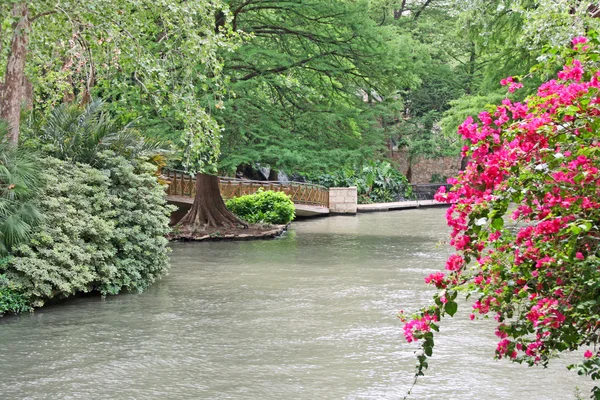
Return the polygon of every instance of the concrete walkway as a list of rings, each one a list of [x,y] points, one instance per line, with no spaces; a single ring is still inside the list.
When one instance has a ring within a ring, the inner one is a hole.
[[[409,201],[386,203],[364,204],[360,204],[356,207],[358,212],[373,212],[386,211],[406,209],[414,208],[427,207],[447,205],[447,203],[444,203],[433,200],[419,200],[415,201]]]
[[[329,214],[330,210],[328,208],[324,207],[313,206],[300,204],[294,204],[297,216],[306,217],[321,216]]]

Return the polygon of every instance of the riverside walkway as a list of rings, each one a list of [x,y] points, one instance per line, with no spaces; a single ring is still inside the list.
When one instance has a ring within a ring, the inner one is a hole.
[[[221,177],[219,184],[221,195],[225,200],[232,198],[255,193],[260,189],[285,192],[294,203],[297,216],[316,216],[329,214],[329,190],[322,186],[314,184],[297,182],[288,182],[260,181]],[[168,182],[167,195],[167,201],[184,207],[193,204],[195,193],[195,178],[181,171],[163,170],[162,177]]]
[[[357,205],[357,212],[368,212],[389,211],[405,209],[425,207],[442,206],[448,204],[432,200],[411,200],[407,201],[385,203],[363,204]]]

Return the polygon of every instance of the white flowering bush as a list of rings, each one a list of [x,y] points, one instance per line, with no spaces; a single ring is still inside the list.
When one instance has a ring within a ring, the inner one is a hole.
[[[111,152],[101,152],[97,169],[85,164],[76,164],[52,158],[42,159],[44,174],[44,185],[37,201],[39,209],[45,216],[44,220],[32,233],[30,241],[15,248],[9,262],[0,268],[0,273],[20,288],[21,292],[30,299],[32,305],[38,307],[50,298],[71,296],[79,292],[97,291],[103,294],[115,294],[123,290],[143,291],[168,269],[168,248],[165,236],[169,231],[169,215],[172,209],[166,203],[164,190],[152,173],[155,168],[143,163],[133,163]]]

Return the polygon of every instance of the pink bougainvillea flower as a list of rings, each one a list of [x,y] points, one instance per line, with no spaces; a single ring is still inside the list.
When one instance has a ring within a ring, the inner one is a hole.
[[[594,60],[598,50],[597,40],[577,37],[573,39],[574,50],[566,49],[568,61],[555,79],[542,83],[534,94],[519,102],[506,99],[500,104],[465,120],[457,130],[467,144],[461,150],[462,157],[469,157],[469,163],[457,177],[447,181],[454,186],[439,190],[435,200],[450,203],[445,217],[450,230],[450,244],[456,252],[447,259],[445,271],[428,275],[426,282],[435,285],[439,291],[435,296],[436,315],[453,315],[457,304],[447,294],[468,293],[476,298],[469,318],[492,315],[497,323],[497,357],[535,365],[550,360],[558,347],[572,349],[575,343],[599,343],[597,334],[600,324],[595,316],[600,312],[596,301],[600,270],[598,241],[600,234],[600,144],[597,133],[600,122],[600,68]],[[424,344],[430,341],[432,321],[423,317],[423,310],[405,325],[407,340],[425,339]],[[515,77],[507,77],[500,82],[512,92],[523,86]],[[588,349],[583,357],[595,359],[598,354]],[[586,51],[584,46],[591,46],[595,51]]]

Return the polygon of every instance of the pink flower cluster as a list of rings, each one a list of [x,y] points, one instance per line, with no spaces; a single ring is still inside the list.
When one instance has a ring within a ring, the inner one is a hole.
[[[583,76],[584,71],[581,63],[579,60],[575,60],[569,65],[565,65],[562,71],[558,73],[558,78],[562,80],[572,80],[578,82],[580,82]]]
[[[589,48],[589,46],[580,46],[580,44],[584,44],[589,42],[588,38],[580,36],[578,37],[573,38],[572,42],[574,50],[579,51],[587,51]]]
[[[425,277],[425,283],[430,284],[432,284],[439,289],[444,289],[447,285],[445,281],[445,276],[443,272],[438,272],[436,273],[430,274],[429,276]]]
[[[519,103],[506,99],[494,110],[480,113],[477,121],[469,116],[457,130],[467,143],[461,154],[470,158],[470,163],[458,176],[447,181],[454,186],[449,191],[442,187],[435,196],[436,200],[452,204],[445,215],[451,231],[450,243],[457,251],[446,260],[445,272],[430,274],[424,281],[441,290],[466,290],[480,292],[470,317],[492,313],[503,328],[498,330],[500,339],[496,349],[498,356],[536,363],[549,357],[552,349],[576,331],[577,343],[586,343],[600,327],[600,322],[593,318],[599,311],[595,308],[597,293],[590,293],[589,280],[600,281],[599,249],[600,233],[600,138],[600,72],[593,60],[597,53],[587,50],[592,44],[585,36],[572,39],[576,55],[558,74],[556,79],[542,84],[534,95]],[[429,329],[429,320],[419,317],[405,325],[405,334],[411,342]],[[523,86],[512,77],[500,81],[511,92]],[[589,349],[584,356],[590,358],[595,356]],[[442,300],[441,315],[446,306]]]
[[[557,299],[544,298],[537,301],[537,302],[526,315],[527,319],[532,322],[534,327],[541,325],[554,328],[559,328],[566,318],[559,310],[559,304]]]
[[[508,86],[508,90],[512,93],[518,89],[522,88],[524,84],[515,81],[513,77],[510,76],[500,81],[501,86]]]
[[[459,255],[458,254],[454,254],[449,257],[449,258],[446,263],[446,264],[445,268],[450,271],[458,271],[464,266],[465,262],[463,258]]]
[[[415,319],[406,322],[403,328],[404,332],[404,335],[408,343],[418,340],[424,333],[431,331],[431,324],[438,321],[435,315],[424,314],[422,317]]]

